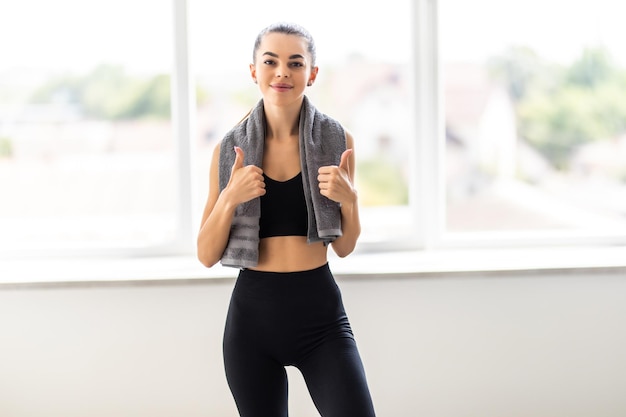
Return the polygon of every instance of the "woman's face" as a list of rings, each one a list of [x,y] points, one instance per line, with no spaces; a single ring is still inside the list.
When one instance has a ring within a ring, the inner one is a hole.
[[[308,83],[313,82],[317,74],[318,68],[312,66],[311,57],[307,50],[307,44],[306,40],[296,35],[288,35],[280,33],[270,33],[264,36],[256,53],[255,62],[250,67],[252,77],[258,84],[265,101],[277,104],[287,104],[301,99]]]

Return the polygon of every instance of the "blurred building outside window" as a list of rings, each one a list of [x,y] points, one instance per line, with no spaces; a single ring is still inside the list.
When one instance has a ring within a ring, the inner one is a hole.
[[[356,0],[342,1],[321,0],[306,10],[290,1],[276,1],[269,9],[266,4],[244,0],[234,0],[216,14],[214,4],[199,0],[190,0],[192,60],[198,92],[196,160],[197,201],[205,202],[208,188],[208,171],[213,149],[222,138],[261,98],[257,85],[252,82],[249,70],[256,36],[267,25],[280,21],[295,22],[309,30],[316,42],[319,71],[315,84],[305,92],[320,110],[340,121],[354,135],[357,164],[356,177],[362,220],[361,244],[372,244],[383,250],[388,241],[413,239],[414,235],[409,205],[409,150],[414,133],[411,102],[411,37],[412,5],[410,0],[396,0],[392,8],[382,3],[364,4]],[[231,26],[234,19],[237,23],[236,30]]]
[[[172,64],[172,33],[171,4],[170,0],[86,2],[71,0],[46,1],[27,0],[0,6],[0,233],[0,252],[39,252],[45,254],[76,250],[155,247],[169,243],[176,235],[176,183],[174,141],[170,113],[170,75]]]
[[[0,211],[0,249],[1,253],[72,254],[108,253],[143,254],[167,252],[180,234],[179,190],[188,188],[177,174],[177,141],[189,139],[177,137],[170,113],[172,103],[173,9],[182,3],[169,0],[95,3],[89,5],[73,0],[61,0],[50,3],[28,0],[2,10],[1,39],[5,57],[0,64],[0,181],[2,185]],[[197,135],[191,146],[194,163],[185,168],[193,170],[193,195],[182,195],[194,208],[192,227],[199,220],[206,197],[210,154],[217,140],[261,98],[248,73],[254,39],[263,26],[281,20],[297,22],[308,28],[317,40],[320,74],[310,96],[319,108],[341,121],[355,136],[358,157],[357,178],[364,218],[364,240],[378,241],[408,234],[408,160],[406,145],[411,138],[409,73],[410,55],[410,1],[399,1],[396,8],[372,7],[367,12],[370,19],[354,19],[354,8],[363,6],[357,1],[319,3],[315,13],[303,14],[288,1],[271,11],[257,2],[231,2],[217,13],[213,3],[189,0],[189,55],[196,81],[197,114],[193,115]],[[371,21],[380,17],[386,35],[371,30]],[[238,29],[233,31],[231,20],[238,20]],[[343,22],[354,22],[347,33]],[[195,235],[195,229],[182,234]]]
[[[446,231],[448,236],[509,238],[518,242],[525,236],[534,240],[549,236],[572,240],[589,238],[622,239],[626,234],[626,94],[626,50],[623,46],[626,30],[619,20],[626,10],[623,4],[604,0],[594,2],[540,1],[515,2],[439,0],[440,64],[445,125]]]
[[[248,72],[254,38],[263,27],[277,21],[294,21],[309,29],[317,41],[319,73],[316,84],[307,93],[319,109],[341,121],[355,136],[358,187],[362,214],[362,246],[383,250],[397,242],[414,243],[421,236],[413,207],[434,207],[421,189],[433,187],[446,198],[435,214],[426,210],[425,224],[444,218],[440,241],[459,239],[469,246],[486,237],[514,242],[533,241],[547,235],[573,240],[586,237],[618,239],[626,232],[626,120],[626,58],[619,43],[625,29],[616,21],[622,6],[611,3],[526,2],[522,3],[398,0],[391,6],[321,0],[309,14],[283,0],[270,10],[258,2],[232,1],[217,10],[212,2],[188,0],[188,30],[189,66],[195,90],[195,114],[179,115],[194,120],[190,138],[177,135],[171,114],[176,98],[171,89],[175,32],[173,15],[173,0],[90,3],[68,0],[49,2],[27,0],[0,8],[0,172],[0,253],[90,250],[97,255],[111,250],[129,254],[174,253],[179,236],[194,236],[206,197],[211,153],[216,143],[261,97]],[[415,105],[418,95],[429,95],[430,103],[442,102],[442,137],[421,137],[415,120],[424,120],[426,109]],[[422,160],[437,159],[437,152],[414,145],[441,139],[444,164],[415,175],[416,148]],[[177,171],[179,142],[192,140],[191,186]],[[415,71],[435,67],[441,88],[421,89]],[[193,208],[191,230],[181,231],[180,198]],[[431,10],[437,24],[417,27],[422,11]],[[435,46],[424,54],[423,39]],[[416,50],[429,60],[413,59]]]

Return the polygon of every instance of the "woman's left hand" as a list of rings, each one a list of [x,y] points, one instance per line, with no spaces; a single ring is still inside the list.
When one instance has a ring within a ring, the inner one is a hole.
[[[353,151],[352,149],[348,149],[342,153],[339,166],[333,165],[320,167],[318,171],[318,177],[320,193],[324,196],[343,205],[356,201],[356,192],[352,184],[349,159]]]

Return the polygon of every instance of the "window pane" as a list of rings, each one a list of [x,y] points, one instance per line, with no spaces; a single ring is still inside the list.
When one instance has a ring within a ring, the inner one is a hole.
[[[88,2],[73,0],[44,1],[24,0],[0,7],[0,182],[0,249],[38,248],[148,246],[160,244],[173,238],[176,231],[175,172],[172,131],[170,124],[170,88],[169,74],[172,62],[171,1],[114,0],[103,2]]]
[[[620,19],[626,9],[620,2],[601,0],[593,2],[545,1],[504,2],[493,0],[462,1],[456,0],[440,0],[441,48],[445,110],[447,162],[447,230],[451,232],[487,231],[555,231],[581,235],[622,234],[626,231],[626,94],[626,50],[623,46],[626,30]]]
[[[252,48],[258,32],[269,24],[280,21],[288,21],[300,24],[309,30],[316,41],[319,71],[315,85],[306,92],[314,104],[323,112],[339,120],[354,136],[357,155],[357,179],[363,219],[363,241],[383,239],[388,236],[408,234],[408,159],[407,144],[411,136],[409,70],[411,55],[410,0],[394,1],[394,7],[353,1],[321,0],[309,6],[295,6],[292,1],[276,1],[269,8],[265,3],[247,0],[225,2],[218,8],[211,2],[191,1],[192,53],[198,88],[198,161],[199,201],[205,201],[208,187],[208,171],[211,153],[215,145],[248,111],[262,96],[250,76],[248,66],[252,60]]]

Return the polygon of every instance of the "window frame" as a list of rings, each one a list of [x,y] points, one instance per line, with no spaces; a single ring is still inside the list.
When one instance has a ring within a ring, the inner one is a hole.
[[[416,0],[410,3],[412,41],[410,55],[410,66],[413,77],[409,80],[411,113],[415,115],[412,126],[413,140],[408,140],[409,156],[409,203],[406,209],[412,221],[407,227],[410,232],[410,238],[390,236],[377,241],[361,242],[357,247],[358,252],[474,248],[489,248],[541,246],[603,246],[626,245],[626,236],[609,236],[599,233],[563,232],[476,232],[451,233],[446,231],[445,116],[443,94],[443,81],[439,38],[441,23],[439,5],[442,0]],[[178,253],[195,253],[195,247],[190,246],[195,240],[196,223],[200,220],[193,216],[196,203],[193,199],[192,163],[192,128],[195,124],[195,91],[190,61],[188,33],[188,0],[172,0],[174,13],[174,71],[172,75],[172,119],[177,137],[179,186],[179,238],[173,249]]]
[[[413,66],[412,95],[415,114],[414,125],[415,139],[414,146],[411,150],[411,177],[409,197],[411,211],[416,221],[416,239],[413,245],[419,249],[431,249],[440,246],[445,227],[445,191],[444,161],[445,151],[442,140],[444,122],[442,118],[441,83],[438,47],[439,24],[437,2],[433,0],[418,0],[413,3],[412,22],[413,43],[412,60]]]
[[[626,236],[599,232],[565,231],[541,231],[537,230],[526,232],[450,232],[446,231],[445,160],[445,114],[443,96],[443,80],[439,38],[441,29],[441,16],[439,12],[439,5],[442,0],[416,0],[413,14],[415,82],[413,93],[418,104],[416,113],[417,155],[412,155],[417,164],[421,164],[415,177],[415,186],[411,189],[416,204],[423,208],[413,208],[423,234],[418,240],[420,248],[458,249],[479,248],[485,249],[504,248],[583,246],[626,246]],[[428,138],[437,138],[433,142]]]
[[[359,243],[357,252],[380,252],[398,250],[422,250],[456,248],[491,248],[532,246],[607,245],[626,245],[626,236],[614,236],[574,233],[475,233],[465,232],[456,234],[446,233],[445,158],[445,136],[439,37],[441,22],[439,14],[439,0],[415,0],[411,5],[411,70],[410,89],[413,139],[407,142],[409,149],[409,203],[406,209],[411,220],[409,238],[388,236],[383,240]],[[160,245],[133,247],[111,247],[36,249],[20,252],[2,253],[3,257],[89,257],[192,256],[195,252],[195,237],[200,220],[196,208],[203,203],[195,198],[194,168],[196,114],[195,107],[196,100],[189,35],[189,0],[171,0],[173,48],[171,83],[171,116],[175,147],[177,198],[176,216],[178,225],[175,238],[170,242]]]
[[[130,246],[126,245],[81,247],[75,246],[53,247],[41,247],[24,249],[4,250],[0,251],[0,258],[11,259],[68,258],[85,258],[89,257],[106,258],[169,256],[185,256],[195,253],[194,236],[196,224],[199,220],[195,214],[193,194],[194,185],[192,180],[194,143],[191,139],[195,124],[195,86],[191,75],[188,27],[188,0],[170,0],[171,14],[171,34],[173,38],[171,54],[172,60],[170,78],[170,91],[172,134],[174,145],[174,161],[176,180],[176,224],[175,235],[170,241],[154,245]]]

